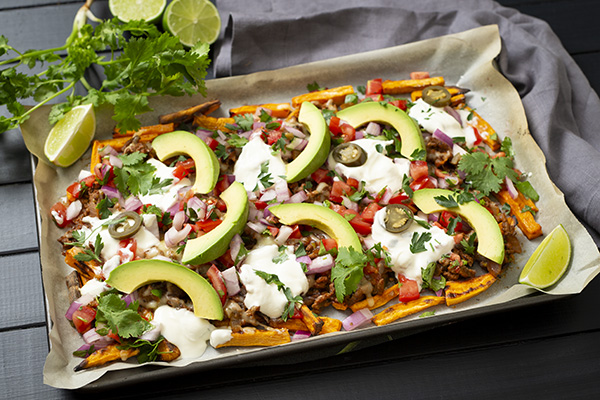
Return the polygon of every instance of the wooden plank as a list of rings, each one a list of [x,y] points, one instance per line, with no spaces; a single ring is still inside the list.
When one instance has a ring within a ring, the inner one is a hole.
[[[30,164],[30,155],[24,143],[20,130],[14,129],[0,134],[0,185],[9,183],[28,182],[32,181],[32,174]]]
[[[0,330],[21,326],[42,325],[46,323],[39,254],[35,252],[0,257],[0,293]]]
[[[32,184],[28,183],[0,185],[0,210],[3,210],[3,228],[0,234],[0,255],[8,254],[14,252],[37,250],[38,246],[38,241],[35,220],[36,222],[34,203]]]

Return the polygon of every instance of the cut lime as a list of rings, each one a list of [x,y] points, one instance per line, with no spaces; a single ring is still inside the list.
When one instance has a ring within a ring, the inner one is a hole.
[[[566,231],[562,225],[558,225],[539,245],[529,259],[522,271],[518,282],[542,289],[553,285],[559,280],[568,268],[571,258],[571,244],[570,239]]]
[[[163,28],[180,39],[181,43],[187,46],[191,47],[200,42],[211,44],[216,41],[219,35],[221,26],[221,22],[219,14],[216,8],[212,2],[208,0],[173,0],[166,8],[163,18]]]
[[[66,114],[51,130],[45,142],[44,152],[47,158],[56,165],[62,167],[70,166],[84,154],[95,134],[96,125],[94,109],[91,104],[76,106]]]
[[[161,16],[166,7],[166,0],[109,0],[109,8],[112,14],[120,20],[124,22],[135,20],[144,20],[148,22],[156,22]]]

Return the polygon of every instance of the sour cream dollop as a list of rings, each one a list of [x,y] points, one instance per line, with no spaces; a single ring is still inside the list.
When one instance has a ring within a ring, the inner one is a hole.
[[[251,140],[244,146],[240,155],[234,167],[234,173],[236,181],[241,182],[244,186],[247,192],[253,192],[257,187],[261,191],[265,189],[264,185],[260,182],[259,178],[261,174],[261,166],[268,161],[268,168],[266,173],[270,174],[270,178],[273,182],[286,174],[286,167],[279,154],[273,154],[273,149],[269,146],[258,136]]]

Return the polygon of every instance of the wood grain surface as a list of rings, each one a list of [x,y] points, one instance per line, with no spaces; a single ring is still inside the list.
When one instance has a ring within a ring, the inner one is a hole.
[[[0,208],[3,216],[0,237],[0,392],[0,399],[91,399],[95,398],[242,399],[316,399],[329,398],[358,399],[369,398],[384,399],[453,398],[460,399],[571,398],[600,398],[600,317],[600,282],[597,278],[581,294],[530,307],[468,319],[397,340],[360,344],[352,351],[322,360],[285,365],[284,360],[271,360],[271,365],[252,364],[213,370],[197,374],[183,373],[177,377],[105,392],[65,391],[52,388],[42,383],[42,369],[48,350],[47,324],[41,282],[30,158],[17,129],[0,135]],[[595,91],[600,92],[600,25],[597,20],[600,13],[600,3],[596,0],[501,0],[500,3],[544,20],[549,24],[586,75]],[[0,33],[8,37],[12,45],[21,48],[51,47],[61,45],[71,29],[72,18],[81,1],[29,0],[1,0],[0,5]],[[106,0],[95,2],[93,10],[101,19],[110,17]]]

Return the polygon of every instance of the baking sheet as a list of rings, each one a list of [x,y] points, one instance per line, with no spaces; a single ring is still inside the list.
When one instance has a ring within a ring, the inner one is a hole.
[[[563,196],[546,174],[544,156],[528,133],[526,117],[518,95],[512,86],[494,67],[494,60],[502,48],[497,26],[491,25],[460,33],[401,46],[272,71],[207,81],[208,99],[219,98],[222,102],[221,116],[233,106],[287,101],[295,95],[305,92],[307,84],[317,81],[321,86],[363,85],[371,78],[405,79],[412,70],[428,70],[432,76],[443,75],[447,84],[470,88],[468,103],[493,126],[501,138],[511,136],[516,154],[516,168],[533,174],[530,180],[540,194],[538,221],[546,234],[561,222],[570,235],[574,246],[572,266],[565,277],[546,293],[559,295],[579,293],[600,270],[600,255],[592,239],[566,206]],[[51,348],[44,370],[44,382],[52,386],[64,388],[78,388],[99,379],[106,372],[134,368],[139,365],[128,363],[118,363],[99,369],[74,373],[72,368],[81,361],[70,355],[83,341],[63,315],[69,306],[64,278],[71,270],[64,262],[57,239],[62,233],[51,221],[48,211],[81,170],[88,168],[89,154],[69,169],[54,168],[44,159],[42,148],[45,137],[50,128],[47,121],[48,107],[35,113],[21,128],[29,150],[40,158],[34,181],[41,218],[40,248],[44,288],[47,295],[49,313],[54,324],[50,333]],[[535,290],[517,283],[519,271],[542,238],[530,242],[521,236],[524,251],[506,271],[498,282],[480,296],[451,308],[437,306],[433,317],[417,319],[417,315],[383,327],[370,326],[359,330],[325,335],[273,348],[239,349],[228,348],[216,350],[211,348],[198,360],[179,360],[166,365],[171,367],[206,368],[229,365],[244,360],[259,360],[308,348],[333,346],[390,332],[399,333],[435,326],[482,312],[510,306],[507,302],[516,299],[527,301]],[[143,117],[143,124],[155,124],[158,115],[204,102],[204,97],[154,98],[151,104],[156,113]],[[97,139],[109,138],[114,125],[109,107],[97,110]],[[135,371],[121,371],[118,375],[135,374]]]

